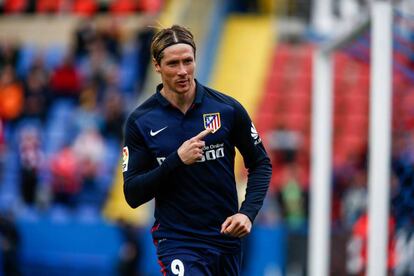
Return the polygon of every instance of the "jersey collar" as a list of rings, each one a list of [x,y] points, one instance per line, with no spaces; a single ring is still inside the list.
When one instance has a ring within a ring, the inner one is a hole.
[[[195,78],[196,88],[196,95],[193,104],[201,104],[205,93],[203,85],[201,85]],[[161,82],[158,86],[157,84],[156,93],[156,95],[157,99],[161,105],[166,107],[170,105],[169,101],[165,98],[164,97],[160,92],[163,87],[163,85]]]

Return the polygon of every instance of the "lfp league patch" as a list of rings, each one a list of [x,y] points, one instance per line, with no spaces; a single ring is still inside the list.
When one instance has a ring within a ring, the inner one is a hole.
[[[128,169],[129,156],[129,152],[128,147],[123,147],[123,159],[122,168],[123,172],[126,172]]]
[[[215,133],[221,126],[220,113],[210,113],[206,114],[203,114],[203,118],[204,126],[205,129],[212,129],[212,133]]]

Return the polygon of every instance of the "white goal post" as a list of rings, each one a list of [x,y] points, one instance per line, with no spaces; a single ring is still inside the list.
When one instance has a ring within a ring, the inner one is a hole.
[[[390,174],[391,128],[392,52],[392,3],[388,0],[373,0],[370,4],[370,13],[352,28],[344,28],[349,31],[336,36],[316,49],[313,61],[312,116],[311,182],[310,215],[308,257],[308,271],[310,276],[329,276],[330,220],[331,198],[332,150],[332,129],[333,69],[331,57],[333,51],[345,45],[361,32],[365,30],[370,26],[371,30],[370,114],[368,179],[368,215],[369,219],[368,234],[368,261],[367,276],[385,276],[387,272],[387,259],[389,196]],[[323,32],[328,30],[326,23],[332,21],[319,18],[325,14],[327,19],[331,16],[330,11],[323,7],[330,0],[319,0],[315,2],[314,18],[314,27]]]

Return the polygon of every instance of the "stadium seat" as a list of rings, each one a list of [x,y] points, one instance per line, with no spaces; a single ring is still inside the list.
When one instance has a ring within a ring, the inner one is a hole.
[[[127,15],[133,13],[137,10],[138,5],[137,4],[137,0],[113,0],[109,7],[110,12],[116,15]]]
[[[26,0],[4,0],[3,9],[5,13],[23,13],[26,9],[28,5],[28,1]]]
[[[90,16],[94,15],[97,11],[98,10],[98,6],[95,0],[74,0],[73,2],[72,9],[73,13],[77,15],[84,16]]]
[[[64,46],[58,45],[50,45],[46,50],[44,56],[45,65],[48,70],[54,70],[57,66],[61,64],[64,59],[66,52],[66,50]]]
[[[57,13],[62,5],[62,0],[37,0],[36,3],[36,12],[39,13]]]
[[[19,58],[17,62],[16,68],[17,74],[21,77],[26,77],[30,68],[30,67],[33,63],[38,53],[38,48],[34,45],[28,44],[24,44],[20,49],[19,54]]]
[[[139,82],[139,78],[140,74],[139,75],[138,68],[139,56],[136,50],[132,48],[127,48],[123,50],[121,63],[120,66],[120,87],[123,93],[124,92],[130,93],[133,92],[135,88],[135,84]]]
[[[163,3],[165,1],[159,0],[140,0],[138,4],[138,9],[141,11],[143,11],[149,14],[155,14],[160,11],[161,7],[162,9]]]
[[[26,265],[22,269],[23,275],[39,275],[35,272],[43,272],[47,271],[49,275],[91,275],[116,275],[118,255],[122,239],[121,234],[116,225],[111,225],[100,219],[92,223],[83,223],[72,216],[71,219],[63,221],[53,221],[47,216],[37,220],[31,220],[19,219],[18,224],[22,236],[21,253],[21,257]],[[53,238],[50,237],[51,233],[53,233]],[[64,267],[64,273],[61,271]]]
[[[287,231],[283,226],[278,224],[279,225],[268,227],[270,226],[256,225],[256,226],[249,237],[251,248],[248,249],[250,253],[247,258],[245,275],[284,275],[284,272],[286,260],[285,249],[287,245],[286,238],[287,240]]]

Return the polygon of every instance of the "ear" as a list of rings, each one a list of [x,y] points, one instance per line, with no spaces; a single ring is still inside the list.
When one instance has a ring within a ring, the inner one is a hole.
[[[152,62],[154,66],[156,72],[159,73],[160,73],[160,66],[157,61],[153,58],[152,57]]]

